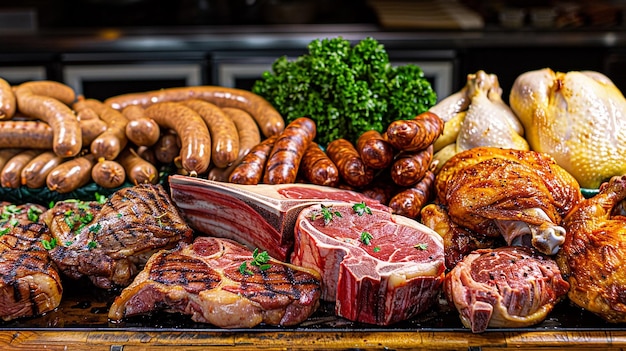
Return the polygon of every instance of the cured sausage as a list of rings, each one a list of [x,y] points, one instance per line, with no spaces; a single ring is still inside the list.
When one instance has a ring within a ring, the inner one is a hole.
[[[0,148],[20,148],[43,149],[53,149],[53,139],[54,137],[52,128],[46,123],[41,121],[34,121],[11,120],[7,121],[0,121]],[[81,139],[87,143],[92,140],[106,128],[104,122],[98,119],[92,120],[81,121],[79,125],[81,132]]]
[[[53,149],[57,155],[64,157],[70,157],[75,156],[82,150],[82,136],[78,119],[72,110],[59,97],[69,101],[70,97],[64,97],[63,91],[72,97],[75,95],[72,89],[60,83],[52,84],[45,83],[56,83],[43,81],[41,82],[28,82],[21,84],[15,88],[15,94],[19,111],[29,116],[40,119],[48,123],[52,129],[53,133]],[[53,95],[58,98],[37,94],[37,93]]]
[[[145,117],[143,107],[136,105],[129,105],[122,110],[122,114],[129,120],[125,130],[126,137],[137,146],[152,146],[158,141],[160,134],[160,129],[157,123],[152,119]]]
[[[131,183],[135,185],[139,184],[148,183],[156,184],[159,180],[159,174],[156,166],[137,155],[134,149],[126,148],[120,155],[117,160],[124,168],[126,176]]]
[[[0,150],[0,170],[2,169],[11,158],[23,150],[16,148],[3,148],[1,149]]]
[[[366,166],[375,169],[383,169],[388,167],[394,159],[394,149],[383,137],[377,130],[370,130],[361,134],[357,140],[356,144],[356,148]]]
[[[362,187],[370,183],[374,178],[375,173],[373,169],[366,166],[358,152],[352,143],[346,139],[340,138],[332,141],[328,144],[326,152],[330,159],[334,162],[338,169],[340,176],[348,185],[356,187]]]
[[[21,173],[23,168],[37,155],[42,152],[41,150],[29,149],[20,152],[15,155],[8,160],[2,169],[0,173],[0,183],[2,187],[9,188],[19,188],[21,184]]]
[[[340,176],[337,167],[316,142],[310,142],[303,155],[300,168],[302,174],[307,181],[314,184],[335,187],[340,183]]]
[[[232,107],[241,109],[247,112],[254,118],[265,137],[281,133],[285,127],[285,123],[283,118],[277,110],[264,98],[247,90],[217,86],[195,86],[191,87],[176,87],[140,93],[132,93],[115,96],[105,100],[105,103],[116,109],[120,110],[129,105],[139,105],[145,108],[155,103],[166,102],[181,101],[191,99],[198,99],[210,102],[220,107]]]
[[[180,151],[179,138],[174,131],[168,130],[166,133],[162,134],[157,143],[153,146],[154,150],[155,157],[157,161],[163,164],[168,164],[173,163],[175,158],[180,155]]]
[[[241,162],[231,173],[228,180],[229,182],[239,184],[250,184],[254,185],[260,183],[262,180],[267,160],[276,140],[279,136],[275,135],[264,140],[251,149],[249,153],[244,156]]]
[[[96,164],[93,167],[91,171],[91,177],[95,183],[105,188],[116,188],[121,186],[124,182],[126,178],[125,170],[123,166],[117,162],[100,158]]]
[[[427,111],[410,120],[399,120],[391,122],[387,128],[386,133],[386,139],[393,147],[399,150],[412,151],[417,151],[422,150],[434,143],[437,138],[443,134],[444,124],[442,119],[432,112]]]
[[[88,108],[96,112],[100,119],[107,123],[107,129],[93,140],[90,145],[91,152],[97,159],[102,158],[109,160],[113,160],[118,156],[121,151],[127,144],[127,139],[125,130],[128,121],[122,113],[110,107],[95,99],[83,99],[74,104],[74,110],[79,111],[84,108]]]
[[[91,170],[95,162],[95,158],[91,153],[86,155],[77,157],[65,161],[57,166],[50,172],[46,178],[46,183],[49,190],[61,193],[67,193],[77,189],[86,184],[91,180]]]
[[[422,151],[414,152],[404,152],[397,156],[391,167],[390,171],[392,180],[397,184],[401,186],[412,186],[422,179],[430,167],[433,156],[433,147],[432,144]]]
[[[414,219],[418,219],[422,208],[430,201],[434,193],[434,188],[435,174],[432,170],[428,170],[422,179],[414,186],[400,192],[393,196],[389,202],[388,206],[392,209],[393,213],[405,216]]]
[[[11,85],[4,79],[0,78],[0,120],[11,119],[14,115],[16,111],[16,98],[12,89]]]
[[[34,158],[22,169],[21,176],[21,184],[29,188],[36,189],[44,187],[46,184],[46,178],[53,168],[54,168],[63,162],[64,158],[57,155],[52,151],[50,150],[41,153]]]
[[[310,142],[313,141],[316,135],[316,127],[315,123],[312,119],[305,117],[300,117],[293,121],[278,135],[268,159],[265,171],[263,178],[263,182],[269,184],[279,184],[294,183],[296,179],[303,154]]]
[[[261,135],[256,123],[250,114],[240,109],[225,107],[221,110],[230,117],[236,126],[239,139],[239,154],[236,160],[232,162],[229,166],[222,168],[216,167],[210,168],[207,179],[226,182],[232,172],[241,162],[244,156],[249,153],[252,148],[261,142]]]
[[[84,146],[85,145],[89,145],[99,136],[107,130],[107,124],[103,120],[99,119],[94,119],[80,120],[79,122]]]
[[[203,119],[192,109],[179,103],[173,102],[160,102],[147,107],[144,112],[146,116],[155,120],[161,127],[173,129],[181,140],[181,150],[180,154],[182,167],[193,176],[204,173],[209,167],[211,156],[211,137],[207,126]]]
[[[239,149],[239,140],[237,128],[231,118],[226,114],[216,105],[208,102],[196,99],[182,101],[181,103],[197,112],[204,120],[207,126],[211,136],[212,145],[211,154],[211,158],[215,166],[220,167],[226,167],[238,157]]]

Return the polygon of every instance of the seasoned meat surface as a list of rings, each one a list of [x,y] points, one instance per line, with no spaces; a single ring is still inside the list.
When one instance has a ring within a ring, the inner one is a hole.
[[[259,265],[252,263],[259,252],[253,252],[242,245],[228,239],[198,236],[192,244],[181,243],[177,248],[160,251],[150,258],[144,269],[113,303],[109,312],[109,318],[118,321],[126,317],[162,310],[190,315],[192,320],[225,328],[252,327],[261,323],[273,325],[295,325],[305,320],[318,308],[321,291],[321,281],[319,275],[314,271],[271,259]]]
[[[63,291],[60,277],[55,266],[49,258],[45,245],[51,245],[52,241],[47,227],[38,221],[38,217],[45,209],[40,206],[31,204],[15,205],[4,202],[0,204],[0,318],[6,321],[26,317],[36,316],[55,309],[60,303]]]
[[[108,288],[116,286],[127,286],[152,254],[160,249],[173,247],[180,241],[190,242],[192,238],[192,230],[181,217],[178,210],[161,185],[143,184],[119,190],[103,203],[95,201],[61,201],[42,215],[42,219],[49,227],[52,235],[57,241],[57,246],[50,250],[50,255],[63,273],[75,279],[87,275],[95,285],[102,288]]]

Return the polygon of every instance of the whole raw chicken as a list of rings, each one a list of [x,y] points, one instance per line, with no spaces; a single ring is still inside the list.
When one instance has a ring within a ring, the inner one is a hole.
[[[626,176],[615,177],[602,185],[598,194],[579,203],[564,219],[563,225],[568,234],[560,252],[557,256],[557,262],[562,272],[568,278],[571,287],[568,296],[571,301],[583,308],[598,315],[609,322],[620,323],[626,322],[626,268],[626,213],[625,209],[626,189]]]
[[[481,70],[473,74],[468,74],[466,85],[460,90],[444,99],[430,109],[445,122],[443,135],[434,142],[435,159],[441,165],[456,153],[476,147],[485,146],[528,150],[529,146],[524,137],[524,128],[512,110],[501,98],[502,92],[497,76]]]
[[[542,253],[552,255],[556,253],[565,239],[565,230],[561,225],[561,220],[582,198],[578,184],[572,176],[555,163],[549,155],[527,150],[504,149],[492,147],[477,147],[456,154],[443,166],[436,178],[436,205],[444,208],[453,223],[470,231],[486,237],[503,237],[508,245],[532,246]],[[422,212],[422,220],[425,224],[438,222],[429,220],[430,213],[424,208]],[[433,228],[445,237],[445,231],[440,228]]]
[[[589,71],[555,72],[548,68],[524,73],[515,80],[510,95],[510,106],[524,125],[527,140],[533,150],[550,154],[558,164],[574,176],[582,188],[598,188],[602,182],[616,175],[626,174],[626,105],[626,100],[620,91],[609,78],[597,72]]]

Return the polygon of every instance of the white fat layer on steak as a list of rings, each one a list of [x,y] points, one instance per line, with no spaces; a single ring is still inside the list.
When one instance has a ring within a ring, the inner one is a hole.
[[[553,223],[545,212],[539,208],[532,208],[521,211],[533,217],[546,220],[540,224],[533,224],[522,221],[508,220],[494,220],[506,241],[509,245],[520,246],[526,246],[531,245],[541,252],[548,255],[553,255],[557,253],[564,242],[566,232],[564,228]]]

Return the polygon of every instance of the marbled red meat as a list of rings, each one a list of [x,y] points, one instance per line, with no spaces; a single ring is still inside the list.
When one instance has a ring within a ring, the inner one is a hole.
[[[469,254],[446,275],[444,289],[447,298],[459,312],[462,323],[474,333],[484,332],[488,327],[523,327],[541,323],[568,291],[569,285],[563,278],[555,260],[529,247],[520,247],[506,246],[494,249],[480,249]]]
[[[310,206],[301,211],[294,230],[295,236],[294,252],[291,256],[292,263],[317,270],[324,280],[322,299],[335,302],[335,313],[350,320],[379,325],[389,325],[412,317],[429,309],[435,301],[444,277],[444,266],[443,244],[440,236],[430,229],[411,219],[401,216],[394,215],[389,212],[371,208],[371,213],[359,213],[359,203],[323,203]]]

